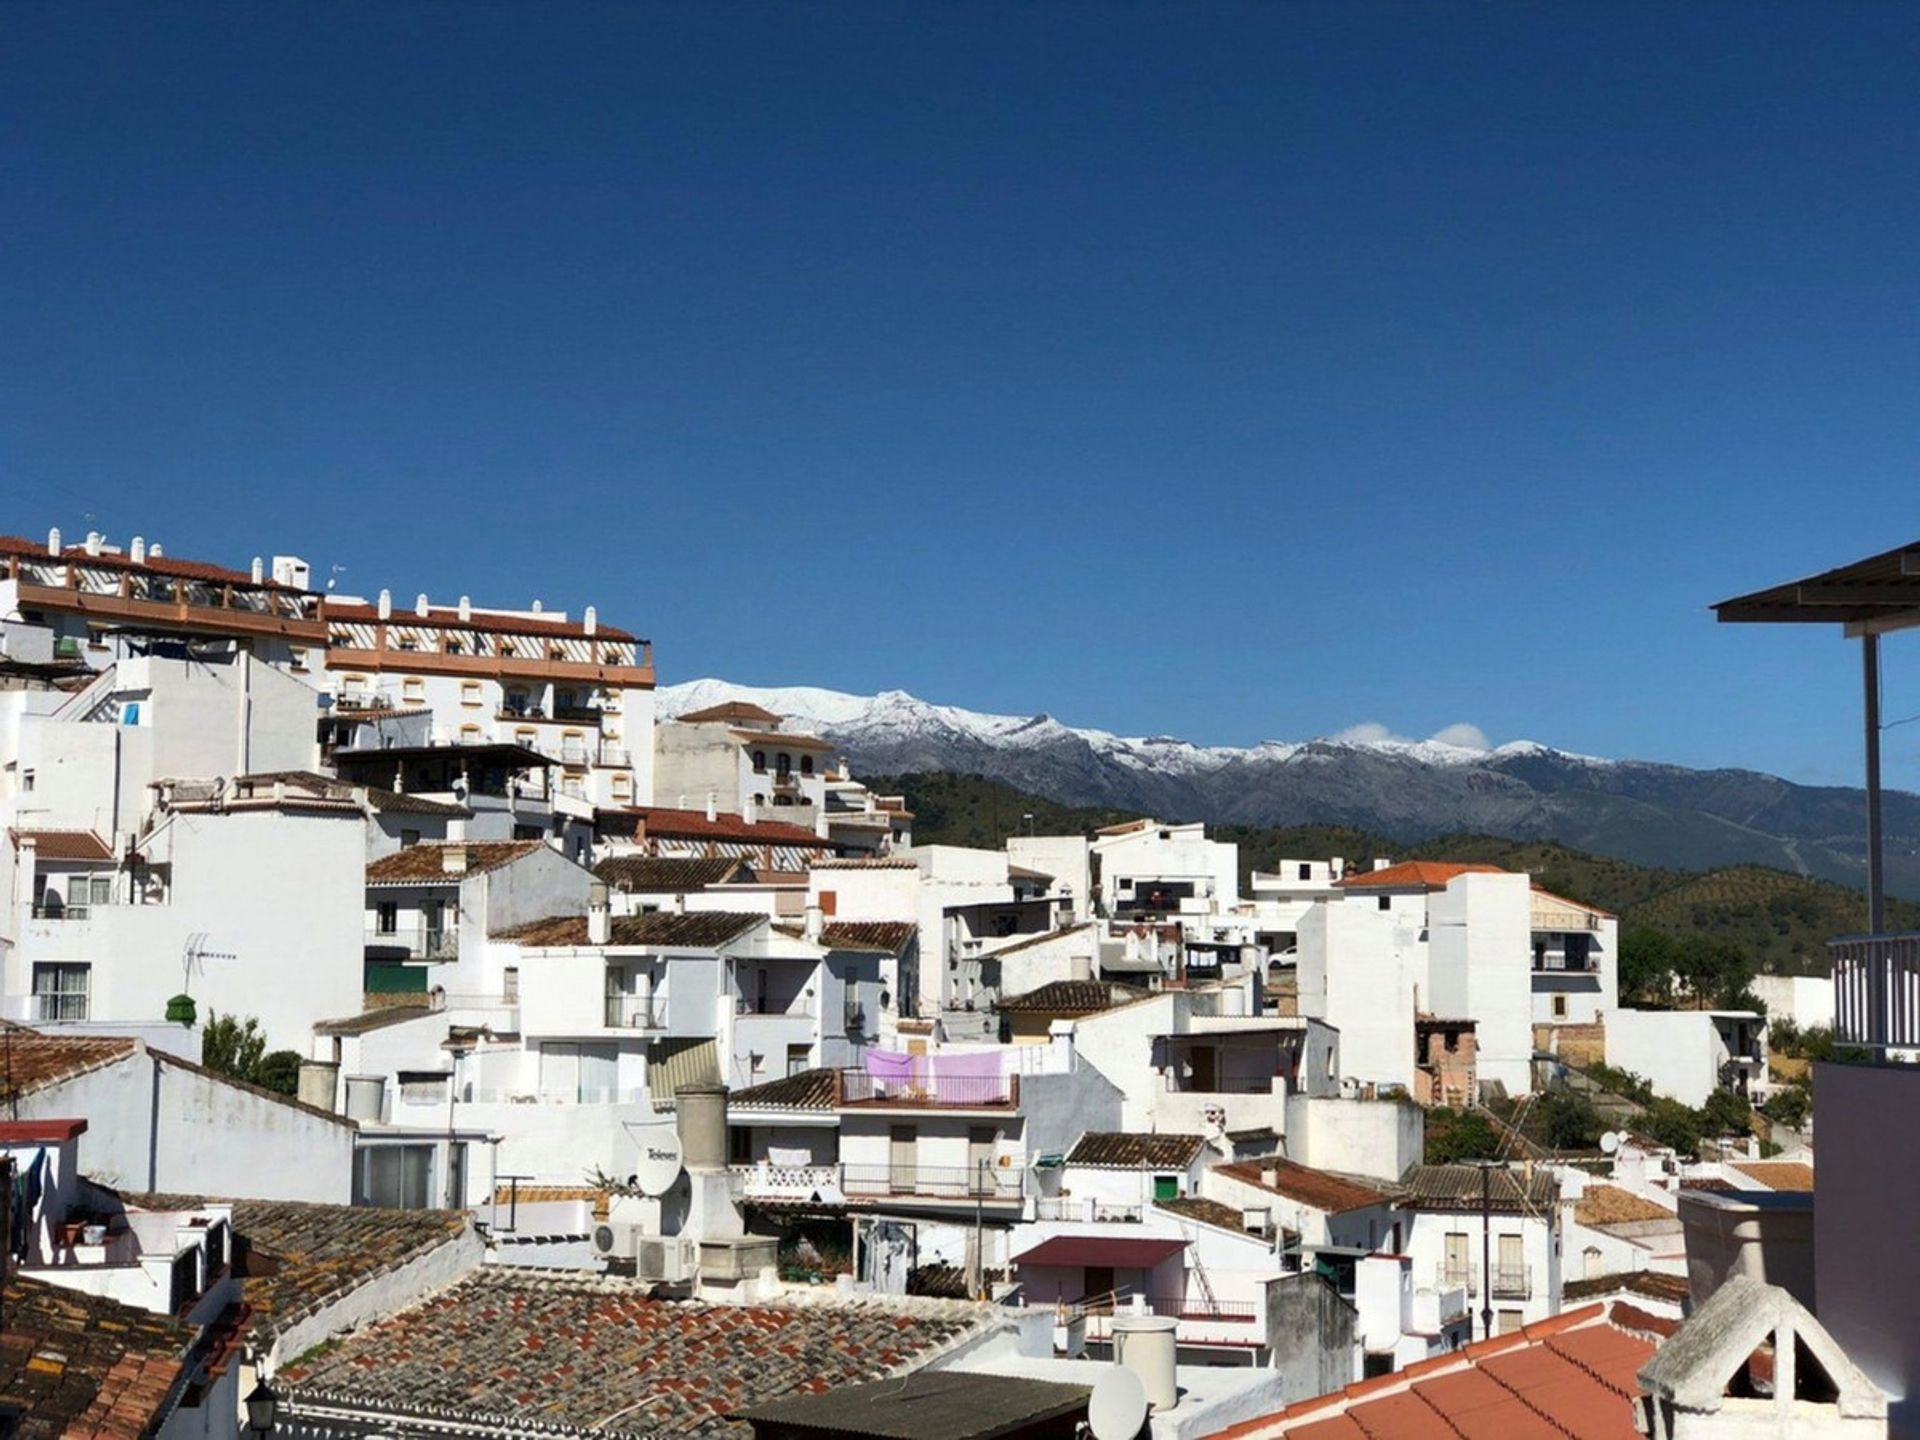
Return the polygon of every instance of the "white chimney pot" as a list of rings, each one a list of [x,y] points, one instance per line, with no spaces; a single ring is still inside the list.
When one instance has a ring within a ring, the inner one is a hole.
[[[390,618],[392,607],[392,598],[390,589],[383,588],[379,593],[377,600],[377,613],[379,618],[383,620]]]
[[[136,565],[144,564],[147,557],[147,547],[143,537],[136,536],[130,541],[129,556],[132,563]]]
[[[586,635],[591,636],[595,634],[597,629],[597,614],[596,607],[590,605],[585,608],[583,616],[583,630]]]
[[[48,538],[48,554],[58,557],[62,551],[62,536],[58,526],[49,529]]]
[[[426,594],[422,593],[417,596],[415,608],[416,615],[421,618],[428,618],[430,611],[429,600]]]
[[[263,583],[265,576],[265,567],[263,557],[256,556],[251,560],[250,571],[250,579],[255,584]]]
[[[463,595],[459,598],[458,607],[458,616],[463,622],[471,620],[471,602],[469,596]]]

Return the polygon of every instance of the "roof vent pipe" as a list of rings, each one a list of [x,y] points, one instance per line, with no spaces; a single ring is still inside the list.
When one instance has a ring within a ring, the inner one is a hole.
[[[256,556],[251,560],[250,571],[250,578],[252,583],[257,585],[263,583],[265,576],[265,567],[262,557]]]
[[[129,556],[130,561],[136,565],[144,564],[147,556],[146,544],[143,537],[136,536],[130,541]]]
[[[103,533],[96,531],[89,531],[86,537],[85,548],[87,555],[98,557],[102,552],[104,541]]]
[[[711,823],[717,821],[717,800],[716,793],[712,790],[708,790],[706,800],[705,813],[707,821]]]
[[[390,619],[392,607],[392,598],[390,589],[383,588],[378,594],[377,603],[377,615],[380,620]]]
[[[583,620],[583,632],[588,636],[595,635],[597,628],[597,614],[596,607],[589,605],[584,609]]]
[[[596,880],[590,884],[587,917],[588,944],[595,946],[606,946],[610,939],[610,913],[609,890],[605,882]]]
[[[428,618],[430,611],[429,600],[426,594],[422,593],[416,596],[415,613],[420,618]]]
[[[472,611],[470,597],[466,595],[461,595],[458,602],[458,617],[463,622],[471,621]]]

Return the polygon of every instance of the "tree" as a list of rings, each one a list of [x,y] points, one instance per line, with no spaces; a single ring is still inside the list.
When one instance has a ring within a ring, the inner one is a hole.
[[[1805,1086],[1796,1084],[1782,1087],[1761,1107],[1763,1113],[1771,1120],[1791,1130],[1801,1130],[1811,1110],[1811,1095]]]
[[[275,1050],[264,1055],[248,1078],[254,1083],[281,1094],[293,1095],[298,1093],[301,1057],[296,1050]]]
[[[1595,1148],[1606,1127],[1592,1103],[1584,1096],[1567,1092],[1556,1092],[1547,1095],[1541,1103],[1542,1121],[1549,1145],[1558,1150],[1583,1150]]]
[[[1674,970],[1696,1005],[1711,1002],[1726,1004],[1744,995],[1754,970],[1740,946],[1721,936],[1696,933],[1684,937],[1676,946]]]
[[[1636,999],[1663,1000],[1671,994],[1675,965],[1675,943],[1668,934],[1646,926],[1640,926],[1623,935],[1619,945],[1618,984],[1621,1000]]]
[[[1426,1118],[1426,1159],[1428,1163],[1441,1164],[1472,1159],[1491,1159],[1498,1155],[1501,1145],[1499,1133],[1485,1115],[1475,1110],[1454,1111],[1440,1106],[1428,1112]]]
[[[1751,1130],[1751,1106],[1745,1097],[1729,1090],[1716,1088],[1708,1098],[1701,1111],[1703,1133],[1715,1135],[1744,1134]]]
[[[1700,1149],[1702,1114],[1683,1103],[1666,1097],[1656,1097],[1644,1112],[1640,1126],[1655,1141],[1684,1155],[1696,1155]]]
[[[242,1023],[230,1014],[224,1016],[209,1010],[207,1024],[202,1033],[202,1062],[209,1070],[251,1083],[265,1053],[266,1039],[256,1018],[250,1016]]]

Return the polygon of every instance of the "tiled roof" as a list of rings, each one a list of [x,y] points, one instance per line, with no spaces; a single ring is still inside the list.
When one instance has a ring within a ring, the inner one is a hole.
[[[1240,1210],[1217,1201],[1197,1196],[1188,1196],[1155,1201],[1156,1207],[1181,1217],[1238,1233],[1245,1233],[1245,1217]]]
[[[466,1234],[471,1224],[465,1212],[390,1209],[284,1201],[242,1199],[217,1202],[232,1205],[234,1229],[248,1258],[243,1286],[244,1300],[255,1311],[254,1335],[264,1336],[281,1331],[372,1280]],[[122,1192],[121,1199],[129,1206],[152,1210],[192,1209],[207,1203],[207,1197]]]
[[[1115,836],[1137,832],[1155,826],[1156,822],[1152,818],[1142,818],[1098,828],[1094,833],[1098,836]]]
[[[657,946],[714,949],[746,934],[767,921],[765,914],[722,912],[657,912],[608,918],[609,945],[621,947]],[[510,939],[530,948],[588,946],[588,919],[584,916],[562,916],[536,921],[493,934],[492,939]]]
[[[653,1300],[640,1282],[488,1267],[449,1289],[280,1372],[295,1407],[305,1398],[374,1413],[434,1412],[436,1420],[458,1415],[479,1423],[505,1414],[562,1428],[561,1433],[695,1437],[740,1435],[732,1412],[788,1396],[815,1394],[907,1372],[945,1348],[1000,1323],[995,1307],[947,1301],[732,1305]]]
[[[95,832],[88,830],[37,829],[9,830],[7,835],[17,849],[23,841],[30,840],[35,843],[38,859],[45,861],[70,862],[104,861],[114,858],[112,848]]]
[[[148,1434],[175,1383],[194,1332],[180,1322],[103,1298],[25,1278],[8,1278],[4,1289],[5,1329],[0,1334],[0,1410],[19,1410],[17,1427],[7,1433],[36,1440],[99,1436],[119,1440]]]
[[[1030,1013],[1076,1015],[1095,1013],[1146,998],[1149,992],[1141,988],[1094,980],[1057,980],[1019,995],[1004,997],[997,1001],[996,1008],[1003,1013]]]
[[[1230,1163],[1217,1167],[1219,1173],[1242,1183],[1278,1194],[1319,1211],[1334,1214],[1388,1203],[1389,1197],[1366,1183],[1278,1157]]]
[[[1411,1168],[1394,1189],[1395,1203],[1408,1208],[1426,1210],[1477,1210],[1481,1207],[1483,1170],[1473,1165],[1451,1164],[1447,1165],[1417,1165]],[[1557,1184],[1546,1171],[1536,1171],[1526,1183],[1522,1172],[1512,1169],[1493,1169],[1487,1173],[1491,1210],[1502,1213],[1518,1213],[1530,1208],[1537,1212],[1556,1202]]]
[[[680,893],[695,891],[731,880],[746,862],[736,857],[669,856],[664,857],[630,854],[608,857],[594,866],[594,874],[615,888],[635,892]]]
[[[1816,1188],[1813,1166],[1798,1162],[1773,1161],[1769,1162],[1732,1162],[1730,1168],[1747,1179],[1756,1182],[1772,1191],[1811,1192]]]
[[[350,1016],[316,1022],[313,1027],[316,1034],[341,1036],[358,1036],[434,1014],[431,1006],[420,1004],[397,1004],[366,1011]]]
[[[436,800],[424,796],[368,786],[366,790],[369,805],[375,812],[386,813],[413,814],[451,818],[469,817],[474,813],[468,806],[458,803]]]
[[[1657,1348],[1649,1338],[1608,1323],[1604,1306],[1592,1305],[1423,1361],[1219,1432],[1219,1440],[1265,1440],[1286,1435],[1291,1440],[1438,1440],[1469,1436],[1473,1440],[1561,1440],[1637,1440],[1634,1402],[1642,1393],[1637,1374]]]
[[[782,717],[762,707],[747,701],[735,700],[678,715],[675,719],[681,723],[730,722],[753,720],[776,725],[781,722]]]
[[[738,814],[720,814],[710,821],[703,810],[660,807],[637,807],[603,813],[603,822],[618,833],[637,833],[636,827],[643,824],[646,835],[663,838],[720,840],[772,845],[803,845],[826,850],[832,844],[810,829],[779,821],[760,819],[750,824]]]
[[[764,1107],[807,1110],[832,1110],[835,1102],[835,1071],[830,1068],[816,1068],[754,1086],[733,1091],[729,1098],[729,1107]]]
[[[788,749],[822,751],[829,751],[835,748],[833,743],[812,735],[801,732],[783,732],[775,730],[759,730],[748,728],[735,728],[730,731],[734,738],[773,750]]]
[[[543,848],[545,842],[538,840],[511,841],[424,842],[410,846],[376,860],[366,867],[367,884],[395,884],[443,882],[457,883],[466,877],[487,872]],[[463,848],[466,853],[466,869],[456,873],[447,872],[446,851]]]
[[[1684,1304],[1690,1299],[1690,1287],[1686,1276],[1653,1271],[1634,1271],[1566,1281],[1563,1285],[1563,1298],[1567,1300],[1591,1299],[1627,1293],[1675,1304]]]
[[[896,954],[913,938],[917,928],[914,922],[872,921],[843,922],[830,920],[823,925],[818,943],[826,948],[836,950]],[[775,929],[790,938],[804,938],[804,927],[776,925]]]
[[[1677,1214],[1648,1199],[1616,1186],[1601,1184],[1590,1184],[1575,1201],[1574,1220],[1583,1225],[1594,1226],[1664,1220],[1677,1220]]]
[[[135,1052],[137,1041],[128,1037],[118,1037],[41,1034],[22,1027],[10,1028],[6,1045],[6,1063],[13,1094],[23,1096],[127,1058]]]
[[[1441,889],[1459,875],[1469,873],[1507,873],[1497,866],[1487,864],[1432,861],[1406,861],[1376,870],[1349,873],[1335,885],[1344,888],[1412,888]]]
[[[1067,1158],[1067,1163],[1117,1167],[1186,1169],[1205,1151],[1205,1138],[1197,1134],[1162,1133],[1088,1132],[1083,1134]]]
[[[823,858],[813,862],[811,868],[815,870],[874,870],[883,869],[916,870],[920,868],[919,863],[911,858],[900,856],[886,855],[882,856],[856,856]],[[844,817],[829,817],[835,819]]]
[[[83,544],[63,547],[58,563],[72,562],[89,567],[158,573],[184,578],[223,582],[250,589],[291,590],[268,577],[255,585],[249,572],[168,555],[155,556],[149,551],[143,563],[136,565],[127,553],[90,555]],[[45,542],[14,536],[0,536],[0,556],[18,555],[27,559],[54,562]]]
[[[412,607],[402,608],[396,604],[385,623],[398,626],[425,625],[446,629],[554,637],[590,638],[596,640],[631,641],[637,638],[630,632],[603,623],[597,624],[594,636],[586,637],[583,621],[557,620],[552,617],[504,615],[472,611],[463,621],[457,607],[429,606],[428,616],[420,617]],[[371,604],[342,602],[329,599],[324,604],[324,620],[351,623],[379,622],[378,606]]]

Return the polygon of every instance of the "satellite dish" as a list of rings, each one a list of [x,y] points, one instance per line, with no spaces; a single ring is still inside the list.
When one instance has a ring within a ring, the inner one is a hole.
[[[659,1138],[647,1137],[640,1140],[638,1160],[634,1175],[635,1183],[643,1195],[657,1197],[664,1195],[677,1181],[683,1166],[682,1148],[677,1133],[669,1130]]]
[[[1108,1367],[1095,1383],[1088,1401],[1088,1423],[1095,1440],[1135,1440],[1145,1423],[1147,1414],[1147,1398],[1143,1382],[1135,1372],[1116,1363]]]
[[[1617,1152],[1621,1143],[1621,1136],[1616,1132],[1609,1131],[1600,1136],[1599,1147],[1603,1153],[1611,1155]]]

